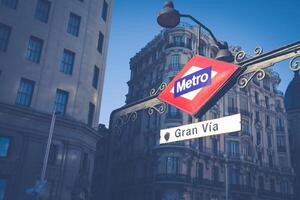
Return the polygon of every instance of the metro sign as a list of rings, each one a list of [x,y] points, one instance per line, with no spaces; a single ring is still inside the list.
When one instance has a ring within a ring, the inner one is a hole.
[[[161,93],[159,96],[160,99],[192,115],[197,116],[203,114],[220,98],[235,84],[236,79],[244,70],[233,64],[220,61],[201,56],[194,56],[182,69],[167,86]]]

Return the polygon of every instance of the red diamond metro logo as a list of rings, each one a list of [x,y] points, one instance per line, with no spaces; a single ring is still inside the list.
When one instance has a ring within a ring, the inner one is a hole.
[[[192,115],[197,114],[204,106],[208,104],[212,97],[220,92],[220,90],[239,68],[235,64],[227,63],[216,60],[201,56],[194,56],[182,69],[167,86],[161,93],[159,96],[160,99]]]

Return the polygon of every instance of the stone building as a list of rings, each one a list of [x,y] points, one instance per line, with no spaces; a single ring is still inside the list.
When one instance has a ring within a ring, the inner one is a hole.
[[[286,113],[283,104],[283,93],[275,89],[280,81],[279,75],[270,70],[262,83],[255,79],[244,89],[234,87],[200,119],[196,119],[169,105],[167,113],[162,114],[156,113],[149,115],[146,109],[138,111],[136,119],[124,121],[124,126],[119,127],[117,122],[111,125],[107,181],[107,195],[105,199],[118,200],[211,200],[225,200],[225,172],[228,172],[229,200],[249,200],[292,199],[293,193],[293,188],[292,184],[294,176],[291,166],[287,130]],[[168,83],[191,57],[198,52],[198,28],[182,23],[174,29],[165,29],[150,42],[130,60],[131,77],[128,83],[129,89],[126,99],[126,106],[130,106],[139,100],[149,97],[149,93],[152,88],[158,88],[162,82]],[[163,145],[159,145],[159,129],[178,126],[203,120],[212,119],[235,113],[242,113],[242,131]],[[206,32],[201,32],[199,54],[214,58],[218,50],[211,37]],[[239,48],[232,48],[234,51]]]
[[[66,200],[83,199],[89,198],[96,144],[99,138],[99,134],[96,129],[98,124],[103,85],[104,75],[112,12],[112,0],[72,0],[68,1],[52,0],[30,0],[26,1],[14,0],[0,0],[0,7],[0,200],[16,200],[33,199],[24,192],[29,188],[33,187],[41,175],[42,166],[50,125],[52,112],[55,108],[57,114],[53,139],[50,152],[46,177],[47,183],[40,199]]]
[[[290,147],[292,166],[294,169],[296,175],[295,180],[295,193],[295,199],[300,199],[300,190],[296,190],[300,188],[300,158],[299,160],[300,148],[299,146],[300,142],[300,88],[300,78],[299,71],[296,71],[293,79],[288,86],[287,90],[285,94],[285,108],[287,112],[288,119],[289,139],[290,143]]]

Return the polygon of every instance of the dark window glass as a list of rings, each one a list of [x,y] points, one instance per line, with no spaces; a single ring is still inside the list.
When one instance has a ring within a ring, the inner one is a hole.
[[[174,36],[173,39],[174,46],[184,46],[184,40],[183,36]]]
[[[176,107],[169,105],[168,110],[168,117],[175,118],[180,118],[181,117],[181,113],[180,113],[179,109],[176,108]]]
[[[105,0],[103,3],[102,12],[102,18],[105,22],[106,21],[108,12],[108,4]]]
[[[91,126],[92,126],[93,122],[95,109],[95,105],[93,103],[89,103],[89,107],[88,120],[88,125]]]
[[[69,93],[68,92],[63,90],[57,89],[56,93],[55,102],[55,111],[60,113],[64,115],[66,111],[67,106],[68,98]]]
[[[99,75],[99,68],[96,66],[94,66],[94,69],[93,80],[92,84],[95,89],[97,89],[98,85]]]
[[[1,4],[5,6],[10,8],[15,9],[17,8],[18,0],[1,0]]]
[[[10,144],[11,140],[11,138],[10,137],[0,136],[0,157],[7,157]]]
[[[38,0],[37,3],[34,17],[40,21],[46,23],[48,22],[48,18],[50,10],[51,4],[52,3],[47,0]]]
[[[179,168],[180,162],[178,157],[170,156],[169,155],[166,159],[166,172],[169,174],[179,174]]]
[[[197,176],[199,179],[203,179],[203,163],[197,163]]]
[[[6,188],[7,184],[5,179],[1,179],[0,177],[0,200],[4,200]]]
[[[66,74],[67,74],[71,75],[73,70],[73,68],[75,57],[75,53],[71,51],[65,49],[63,53],[63,56],[60,68],[60,71]]]
[[[34,89],[34,81],[33,81],[26,79],[22,78],[20,82],[19,88],[17,93],[16,102],[17,105],[20,105],[29,107],[31,104],[32,97]]]
[[[228,141],[228,156],[231,158],[239,158],[239,142],[235,141]]]
[[[257,143],[257,145],[260,145],[261,143],[261,134],[260,129],[256,129]]]
[[[262,176],[259,176],[259,188],[262,190],[264,190],[264,180]]]
[[[0,23],[0,51],[1,51],[5,52],[7,49],[8,44],[11,31],[11,28],[8,26]]]
[[[230,184],[239,184],[239,176],[240,174],[239,169],[233,167],[229,167],[229,178]]]
[[[58,153],[58,145],[56,144],[51,144],[49,155],[49,164],[56,164],[57,157]]]
[[[104,41],[104,36],[102,32],[100,30],[99,33],[98,44],[97,49],[99,53],[102,53]]]
[[[172,55],[171,60],[171,65],[173,70],[179,70],[180,68],[180,55],[176,54],[177,55]]]
[[[213,180],[217,182],[218,180],[219,182],[219,168],[217,166],[213,166],[213,171],[212,169],[213,173]]]
[[[26,55],[26,59],[31,61],[35,63],[39,63],[41,55],[43,44],[43,40],[40,39],[36,37],[32,36],[31,35],[28,45]]]
[[[270,181],[270,190],[273,192],[275,192],[275,181],[276,180],[272,179]]]
[[[70,13],[69,19],[67,32],[71,34],[72,35],[77,36],[79,35],[79,31],[80,27],[81,17],[73,13]]]
[[[83,171],[87,171],[88,167],[89,160],[88,159],[88,153],[84,152],[82,160],[82,169]]]

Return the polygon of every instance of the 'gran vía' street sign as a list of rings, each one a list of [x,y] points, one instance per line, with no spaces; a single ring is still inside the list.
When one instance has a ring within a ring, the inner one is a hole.
[[[160,132],[160,144],[170,143],[173,142],[191,139],[226,133],[232,132],[236,132],[241,130],[241,115],[239,114],[229,116],[212,120],[205,121],[176,127],[166,129],[162,129]]]

